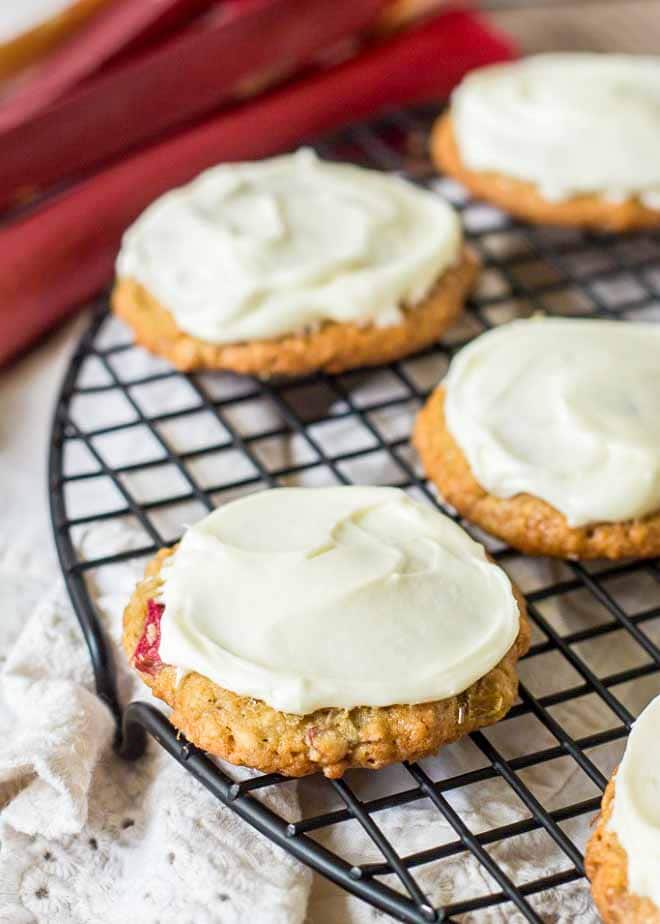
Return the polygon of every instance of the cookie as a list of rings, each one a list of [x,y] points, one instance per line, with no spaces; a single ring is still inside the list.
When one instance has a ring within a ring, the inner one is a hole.
[[[447,427],[445,417],[445,389],[440,385],[431,395],[416,419],[413,441],[422,461],[426,474],[436,484],[444,499],[468,520],[526,554],[578,559],[643,557],[653,557],[660,554],[660,512],[640,519],[617,523],[599,523],[570,528],[564,515],[540,498],[524,493],[508,498],[497,497],[487,492],[477,481],[464,454]]]
[[[332,708],[320,709],[305,716],[278,711],[258,699],[237,695],[195,672],[188,673],[177,684],[177,668],[155,661],[152,645],[150,661],[142,660],[142,670],[136,664],[136,653],[144,639],[150,602],[158,596],[162,583],[161,566],[176,549],[164,549],[148,564],[144,580],[138,585],[125,611],[123,643],[126,656],[153,693],[171,707],[170,720],[187,738],[203,750],[232,763],[297,777],[321,771],[329,778],[339,778],[351,767],[377,769],[398,761],[419,759],[475,730],[499,721],[511,707],[517,695],[516,663],[529,647],[530,633],[523,596],[514,588],[520,614],[520,629],[515,643],[495,667],[458,696],[431,703],[382,707]]]
[[[633,894],[628,890],[628,857],[615,832],[608,828],[616,793],[616,783],[614,775],[610,780],[604,794],[600,814],[585,853],[585,869],[591,884],[593,898],[605,924],[660,924],[660,910],[651,899]]]
[[[475,196],[489,202],[514,216],[533,223],[587,228],[616,232],[639,230],[660,227],[660,208],[650,208],[636,198],[628,198],[621,202],[609,201],[601,195],[578,195],[559,201],[551,201],[544,197],[536,185],[499,172],[470,170],[464,163],[456,140],[451,113],[447,112],[438,119],[433,129],[430,145],[432,158],[439,170],[457,180]]]
[[[476,260],[464,247],[458,214],[440,197],[392,174],[320,159],[312,150],[304,150],[257,162],[218,165],[153,203],[125,233],[117,260],[117,284],[112,301],[115,312],[131,326],[139,343],[169,360],[180,369],[221,369],[263,377],[304,375],[318,370],[333,372],[392,361],[434,342],[454,320],[476,275]]]
[[[215,344],[198,339],[180,330],[171,314],[140,284],[130,279],[119,279],[112,295],[112,310],[132,329],[136,342],[153,353],[165,358],[182,371],[205,369],[230,371],[266,379],[274,376],[295,377],[318,371],[338,373],[349,369],[391,362],[429,346],[439,339],[457,318],[478,274],[479,262],[472,252],[465,247],[457,266],[446,270],[423,302],[404,311],[402,322],[391,326],[380,326],[330,322],[311,332],[294,334],[271,340],[266,339],[232,344]]]
[[[649,702],[632,725],[621,762],[606,787],[597,824],[586,850],[585,865],[587,874],[591,881],[594,899],[606,923],[639,922],[646,924],[659,924],[660,920],[660,808],[660,739],[658,735],[658,720],[660,716],[660,695]]]

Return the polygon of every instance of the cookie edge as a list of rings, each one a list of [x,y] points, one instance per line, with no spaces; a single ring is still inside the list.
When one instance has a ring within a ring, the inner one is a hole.
[[[327,322],[317,331],[290,335],[270,340],[265,339],[228,344],[213,344],[187,334],[178,327],[172,314],[144,287],[131,278],[118,278],[111,299],[112,310],[132,329],[137,344],[166,359],[181,371],[206,370],[224,370],[266,379],[274,376],[297,377],[320,371],[336,374],[350,369],[385,364],[415,353],[437,341],[459,316],[466,298],[476,281],[481,262],[468,246],[463,245],[457,263],[442,272],[430,293],[417,305],[404,311],[404,320],[400,324],[383,327],[350,323]]]
[[[525,554],[574,559],[596,559],[648,558],[660,555],[660,512],[636,520],[571,527],[567,524],[565,516],[545,501],[531,494],[520,494],[508,499],[499,498],[486,491],[476,480],[465,455],[447,427],[444,412],[445,390],[441,384],[434,390],[417,416],[414,426],[412,441],[427,475],[439,490],[443,498],[466,519]]]
[[[606,827],[611,816],[615,795],[615,772],[609,781],[603,796],[600,813],[585,852],[585,870],[591,885],[592,896],[599,912],[606,924],[660,924],[660,910],[651,899],[628,892],[628,857],[615,832]]]
[[[622,203],[609,202],[601,196],[593,195],[576,196],[561,202],[552,202],[545,199],[533,183],[516,179],[494,171],[475,171],[465,167],[458,147],[450,112],[446,112],[436,120],[431,133],[430,149],[433,162],[439,170],[457,180],[477,197],[488,201],[514,216],[533,223],[586,228],[615,232],[642,230],[660,227],[660,210],[647,208],[637,199],[629,199]]]

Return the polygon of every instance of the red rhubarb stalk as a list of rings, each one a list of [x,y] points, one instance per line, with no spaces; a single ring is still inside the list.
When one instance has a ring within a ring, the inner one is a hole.
[[[202,169],[217,162],[257,158],[285,150],[302,140],[367,116],[383,108],[446,95],[468,69],[511,56],[511,47],[468,13],[446,13],[335,68],[287,86],[247,104],[222,113],[195,128],[134,155],[74,187],[28,217],[0,229],[0,365],[109,282],[122,231],[150,202],[164,191],[189,180]]]
[[[0,109],[0,202],[7,202],[25,190],[44,188],[65,178],[75,176],[186,121],[202,116],[251,85],[311,61],[314,54],[369,25],[378,16],[383,0],[265,0],[246,0],[239,4],[222,5],[172,39],[99,76],[13,130],[2,132],[2,113]]]
[[[86,27],[66,42],[45,61],[31,78],[18,86],[0,108],[0,131],[5,131],[29,119],[89,75],[98,71],[102,65],[164,19],[176,21],[202,8],[202,0],[116,0],[94,16]]]
[[[133,657],[134,666],[140,671],[152,675],[156,674],[162,665],[159,652],[161,632],[161,621],[165,606],[150,598],[147,605],[147,613],[143,633],[138,642]]]

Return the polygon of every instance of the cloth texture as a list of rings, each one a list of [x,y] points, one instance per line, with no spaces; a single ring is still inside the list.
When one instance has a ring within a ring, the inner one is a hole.
[[[218,803],[152,741],[144,758],[129,764],[112,754],[113,724],[107,708],[95,697],[88,655],[55,560],[47,513],[45,460],[54,391],[83,321],[74,324],[0,378],[0,516],[5,527],[0,538],[0,648],[4,656],[0,686],[0,923],[5,924],[118,924],[136,916],[145,924],[263,924],[364,924],[385,919],[384,915],[310,872]],[[91,571],[88,586],[115,650],[122,699],[148,698],[147,690],[131,674],[118,647],[122,609],[143,569],[142,560]],[[457,840],[449,824],[426,799],[378,812],[374,817],[399,853],[405,855]],[[473,832],[530,819],[524,803],[502,779],[494,779],[449,793],[449,802]],[[500,890],[481,864],[463,850],[413,871],[433,902],[440,904]],[[487,846],[490,853],[517,884],[570,868],[570,863],[544,831],[534,830]],[[556,809],[599,793],[569,756],[519,771],[520,779],[547,808]],[[259,797],[287,819],[342,807],[328,785],[313,778],[261,791]],[[76,538],[79,554],[87,559],[145,545],[140,526],[127,517],[89,524]],[[532,898],[544,920],[593,924],[598,920],[585,881],[576,881]],[[486,732],[506,758],[556,745],[556,740],[533,716],[521,716]],[[595,696],[586,696],[555,708],[554,716],[579,737],[618,723]],[[580,682],[566,661],[552,654],[521,663],[521,675],[538,696]],[[355,821],[346,821],[325,830],[319,840],[352,863],[383,859]],[[559,631],[572,631],[604,615],[580,592],[550,601],[544,614]],[[599,674],[625,667],[639,656],[633,641],[620,633],[580,653]],[[473,742],[462,741],[422,764],[435,780],[488,764]],[[363,800],[414,786],[403,766],[378,773],[354,772],[347,779]],[[526,591],[566,576],[565,565],[519,558],[513,560],[509,571]],[[657,692],[658,679],[651,677],[617,689],[617,696],[635,713]],[[148,491],[167,490],[167,465],[131,482],[130,490],[142,501]],[[143,459],[150,438],[128,430],[123,444],[114,440],[112,452]],[[516,910],[504,905],[465,916],[464,921],[522,922]],[[623,750],[620,742],[589,751],[589,757],[609,776]],[[628,611],[650,605],[644,588],[624,581],[617,590]],[[284,463],[299,461],[306,449],[294,435],[269,449]],[[582,850],[589,834],[589,814],[563,821],[561,827]],[[159,362],[136,349],[125,360],[136,378],[154,371]],[[181,406],[180,381],[168,379],[160,385],[157,405]],[[356,434],[338,420],[331,437],[337,452],[351,446]],[[209,423],[188,419],[185,441],[209,439]],[[372,372],[355,384],[373,398],[388,385]],[[362,477],[377,484],[388,480],[387,462],[375,460]],[[261,427],[276,426],[265,408],[242,409]],[[415,374],[437,380],[438,370],[429,357],[420,359]],[[408,408],[406,420],[381,421],[380,426],[409,427],[415,408]],[[93,413],[114,414],[109,394]],[[97,486],[83,503],[100,504]],[[204,512],[191,507],[188,518],[185,523]],[[227,459],[235,479],[237,459]],[[237,778],[251,771],[228,769]],[[396,888],[394,876],[383,880]]]

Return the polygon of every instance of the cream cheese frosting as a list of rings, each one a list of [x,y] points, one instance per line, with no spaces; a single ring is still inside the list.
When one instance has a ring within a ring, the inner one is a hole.
[[[660,695],[644,709],[633,725],[622,761],[616,775],[613,808],[608,825],[616,834],[627,855],[628,864],[627,873],[629,892],[638,896],[650,898],[660,909]]]
[[[533,182],[547,200],[559,201],[577,194],[600,194],[617,202],[636,196],[650,208],[660,208],[660,56],[637,56],[616,54],[564,53],[533,56],[516,62],[483,68],[468,75],[454,92],[451,104],[452,123],[462,160],[470,170],[495,171],[520,180]]]
[[[483,549],[446,516],[428,506],[413,501],[399,489],[379,487],[273,488],[223,506],[187,531],[175,553],[163,566],[160,656],[163,662],[203,675],[237,694],[254,697],[285,713],[306,714],[323,707],[383,706],[433,701],[459,694],[495,666],[515,641],[519,628],[519,610],[506,574],[488,560]]]
[[[538,318],[513,322],[482,335],[458,353],[452,361],[445,382],[446,425],[463,452],[477,481],[490,493],[503,499],[525,492],[543,499],[565,515],[569,525],[575,527],[597,522],[619,522],[641,517],[660,510],[660,325],[585,319]]]
[[[206,171],[188,185],[168,193],[152,204],[125,234],[117,262],[117,275],[138,281],[169,310],[181,330],[211,343],[225,343],[274,338],[320,325],[323,321],[370,323],[383,327],[401,322],[403,309],[422,301],[444,271],[457,260],[461,243],[460,225],[455,211],[441,198],[398,177],[350,165],[322,161],[312,150],[302,149],[295,153],[259,162],[222,165]]]

